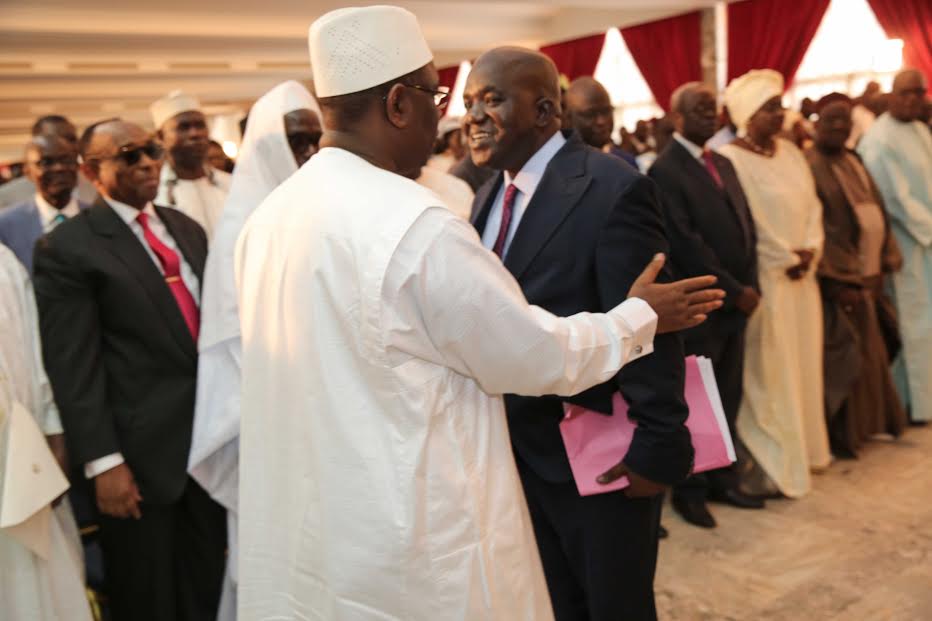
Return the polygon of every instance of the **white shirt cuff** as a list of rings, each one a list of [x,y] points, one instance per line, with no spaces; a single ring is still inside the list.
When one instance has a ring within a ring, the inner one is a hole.
[[[622,320],[630,329],[632,333],[629,362],[650,354],[653,350],[653,340],[656,332],[658,317],[648,303],[640,298],[633,297],[627,299],[609,313]]]
[[[84,470],[86,479],[91,479],[115,467],[125,463],[125,461],[121,453],[113,453],[85,464]]]

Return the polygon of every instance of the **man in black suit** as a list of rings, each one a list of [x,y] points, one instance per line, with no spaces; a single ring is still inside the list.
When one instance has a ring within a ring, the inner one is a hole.
[[[685,333],[686,353],[707,356],[712,361],[727,420],[736,443],[735,422],[741,399],[744,352],[744,333],[748,316],[753,313],[760,300],[757,273],[756,236],[746,198],[729,159],[702,147],[715,133],[716,99],[713,89],[699,83],[688,83],[673,94],[671,111],[676,129],[674,138],[656,160],[649,173],[660,189],[671,246],[671,261],[681,275],[714,274],[726,294],[724,307],[705,323]],[[717,524],[706,506],[706,498],[744,508],[763,508],[763,501],[741,493],[738,488],[737,468],[733,466],[691,477],[684,483],[673,488],[672,503],[674,507],[689,523],[712,529]]]
[[[197,362],[198,296],[207,250],[206,235],[199,225],[179,211],[151,205],[158,188],[162,149],[141,127],[115,119],[90,126],[79,143],[85,173],[101,195],[93,206],[62,224],[38,242],[33,260],[45,364],[61,414],[70,457],[93,483],[98,509],[113,621],[214,620],[224,572],[225,512],[185,473],[192,429]]]
[[[574,133],[560,131],[560,99],[556,69],[547,57],[521,48],[499,48],[483,54],[476,62],[466,84],[464,130],[477,164],[502,170],[476,194],[472,219],[486,247],[497,253],[517,280],[529,302],[561,316],[606,310],[626,298],[643,265],[668,249],[654,184],[618,159],[587,147]],[[626,474],[632,484],[624,491],[581,497],[574,482],[559,429],[564,413],[560,397],[529,398],[506,395],[506,407],[512,440],[557,621],[636,621],[656,619],[653,590],[661,491],[685,478],[691,469],[693,452],[685,421],[683,349],[678,335],[656,335],[653,353],[628,364],[615,379],[573,397],[572,402],[610,415],[612,394],[621,391],[638,426],[629,451],[604,480]],[[700,287],[714,281],[700,279]]]

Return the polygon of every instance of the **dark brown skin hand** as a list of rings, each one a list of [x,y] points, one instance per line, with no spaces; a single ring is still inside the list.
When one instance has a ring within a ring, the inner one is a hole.
[[[750,316],[756,309],[760,303],[761,297],[759,293],[752,287],[745,287],[738,296],[735,302],[735,306],[745,315]]]
[[[67,476],[68,470],[67,466],[68,460],[65,442],[63,433],[54,435],[46,436],[47,443],[51,451],[63,473]],[[65,495],[64,493],[54,500],[52,506],[58,506]]]
[[[809,270],[815,255],[813,251],[806,249],[793,250],[799,258],[801,262],[795,266],[788,268],[786,271],[787,276],[794,280],[798,280],[804,277]]]
[[[94,477],[98,509],[102,512],[113,517],[122,518],[132,517],[136,519],[141,519],[141,511],[139,504],[142,498],[129,467],[124,463]]]
[[[665,257],[662,253],[655,256],[631,287],[628,296],[642,299],[649,304],[658,317],[657,334],[673,332],[693,327],[700,324],[707,319],[707,315],[722,306],[725,293],[722,289],[709,289],[718,281],[715,276],[702,276],[664,284],[654,282],[665,262]]]
[[[613,467],[596,478],[599,484],[606,485],[615,481],[623,476],[627,476],[630,485],[623,490],[626,496],[630,498],[638,498],[655,496],[664,493],[669,487],[665,485],[648,479],[630,470],[623,462],[620,462]]]

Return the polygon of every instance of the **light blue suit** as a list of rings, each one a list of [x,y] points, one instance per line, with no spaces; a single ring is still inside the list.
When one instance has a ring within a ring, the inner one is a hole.
[[[36,242],[44,233],[40,213],[34,199],[0,211],[0,242],[10,248],[31,275],[33,262],[33,250]],[[86,204],[79,202],[78,207],[82,210],[88,208]]]
[[[932,421],[932,136],[920,122],[904,123],[896,121],[888,112],[879,117],[862,138],[857,149],[881,191],[890,217],[892,231],[900,245],[904,260],[903,268],[892,277],[903,343],[903,352],[894,369],[896,379],[912,418],[919,421]]]

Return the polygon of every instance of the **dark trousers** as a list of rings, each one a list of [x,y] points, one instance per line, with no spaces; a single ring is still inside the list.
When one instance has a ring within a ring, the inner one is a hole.
[[[540,478],[518,457],[518,465],[539,549],[556,621],[656,621],[656,611],[653,586],[656,565],[661,498],[629,499],[621,491],[585,497],[579,495],[574,482],[552,483]]]
[[[739,443],[735,425],[742,396],[745,341],[743,329],[721,338],[711,339],[700,348],[687,342],[687,353],[706,356],[711,360],[720,394],[725,415],[733,441],[737,450]],[[709,490],[722,491],[736,488],[738,484],[738,472],[737,463],[728,467],[694,475],[672,489],[674,496],[692,500],[705,500]]]
[[[218,504],[192,479],[188,478],[185,492],[177,502],[167,505],[141,504],[142,519],[119,519],[104,515],[100,517],[101,539],[107,576],[108,594],[113,621],[215,621],[225,569],[226,525],[225,510]]]

